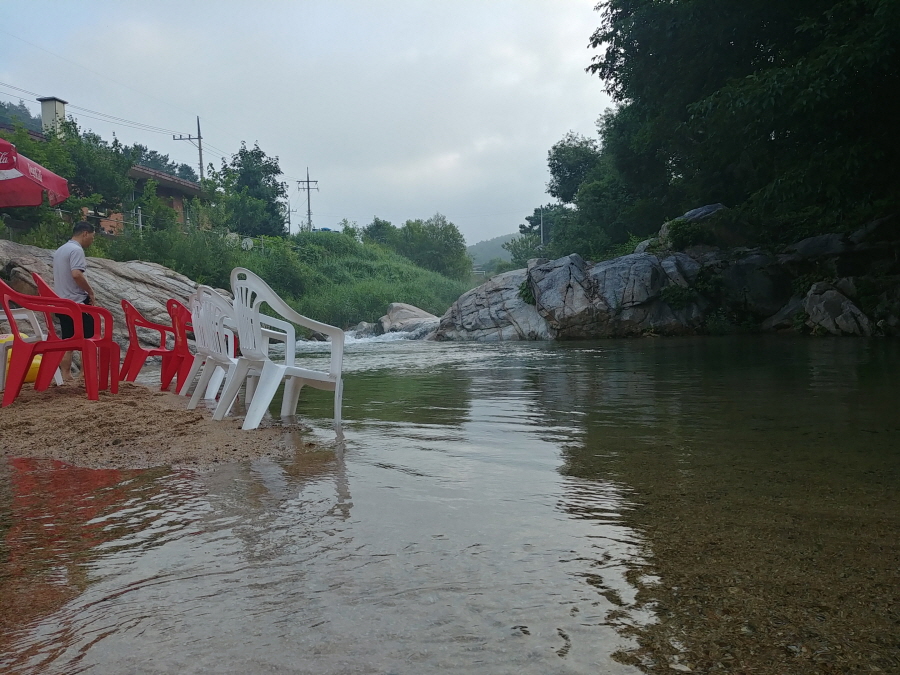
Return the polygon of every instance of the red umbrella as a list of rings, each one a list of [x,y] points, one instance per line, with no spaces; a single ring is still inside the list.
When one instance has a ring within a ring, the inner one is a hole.
[[[66,180],[17,152],[15,146],[0,137],[0,207],[37,206],[42,205],[43,193],[47,192],[50,205],[56,205],[68,198],[69,192]]]

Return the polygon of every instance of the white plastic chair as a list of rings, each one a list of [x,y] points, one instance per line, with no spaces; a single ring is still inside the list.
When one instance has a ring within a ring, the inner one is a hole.
[[[296,409],[300,391],[305,385],[328,391],[334,391],[334,422],[336,430],[340,430],[343,383],[341,374],[344,340],[344,332],[339,328],[315,321],[299,314],[288,305],[258,276],[245,268],[235,268],[231,274],[231,284],[234,295],[233,305],[238,332],[241,355],[226,380],[225,388],[212,419],[221,420],[232,405],[242,382],[253,367],[259,370],[260,378],[246,414],[242,429],[247,430],[258,427],[281,382],[286,381],[281,410],[282,417],[293,415]],[[331,356],[328,372],[294,366],[293,340],[288,340],[284,364],[273,362],[269,357],[267,327],[283,324],[283,319],[331,337]],[[281,320],[267,316],[260,311],[264,304],[280,316]]]
[[[210,287],[202,285],[188,298],[197,353],[184,386],[178,393],[186,396],[194,379],[199,372],[201,376],[196,385],[188,409],[196,408],[201,398],[211,400],[216,398],[223,381],[236,365],[238,360],[235,354],[235,332],[237,328],[232,302]],[[285,350],[292,361],[294,355],[295,333],[293,326],[287,322],[267,317],[267,322],[274,325],[262,331],[268,352],[269,341],[285,343]],[[251,368],[246,379],[246,390],[247,402],[251,401],[260,372]]]
[[[220,388],[225,374],[238,362],[234,354],[234,314],[231,302],[208,286],[200,285],[188,299],[197,351],[188,376],[179,394],[186,395],[194,378],[199,372],[200,376],[191,399],[187,407],[191,409],[196,408],[201,398],[214,399]]]
[[[15,320],[21,324],[26,322],[31,325],[30,337],[25,340],[31,342],[41,341],[46,339],[46,334],[38,318],[34,311],[22,308],[12,310]],[[5,390],[8,352],[12,347],[13,341],[0,343],[0,391]],[[58,367],[53,378],[56,385],[63,385],[63,380],[61,372]]]

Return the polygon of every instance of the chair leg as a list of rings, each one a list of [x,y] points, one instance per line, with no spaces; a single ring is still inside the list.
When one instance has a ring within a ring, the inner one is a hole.
[[[148,356],[147,352],[141,350],[133,352],[130,361],[126,355],[127,369],[123,364],[122,372],[123,376],[122,379],[126,381],[133,382],[135,381],[143,366]]]
[[[88,344],[82,350],[82,362],[84,379],[87,396],[89,400],[99,400],[99,377],[97,367],[97,361],[98,359],[97,350],[92,344]]]
[[[161,391],[166,391],[175,377],[179,369],[182,358],[180,354],[170,353],[163,355],[163,362],[161,372]]]
[[[48,388],[53,376],[58,369],[64,354],[63,352],[47,352],[42,355],[41,363],[34,386],[36,391],[44,391]]]
[[[339,377],[336,383],[334,405],[334,421],[335,431],[340,431],[342,424],[342,405],[343,383],[342,378]]]
[[[254,375],[254,376],[246,378],[245,394],[246,402],[247,406],[249,406],[253,399],[256,388],[260,379],[258,375]]]
[[[220,398],[213,416],[213,420],[220,420],[224,418],[236,398],[241,385],[250,369],[250,363],[243,359],[239,359],[237,363],[230,371],[226,380],[225,389]]]
[[[182,367],[183,375],[180,371],[179,376],[180,383],[176,393],[185,397],[190,389],[190,385],[198,374],[205,360],[201,354],[196,354],[190,361],[185,360]],[[190,364],[187,369],[183,368],[185,364]]]
[[[204,396],[205,399],[212,400],[216,399],[220,390],[222,387],[227,371],[223,366],[217,364],[208,382]]]
[[[266,361],[263,366],[262,372],[242,426],[242,430],[252,430],[258,427],[281,382],[285,367],[275,364],[270,361]]]
[[[98,372],[99,390],[103,391],[108,389],[110,385],[110,361],[110,352],[104,347],[98,344],[96,348],[98,356]]]
[[[13,344],[5,342],[0,344],[0,391],[5,390],[6,374],[8,366],[7,356]]]
[[[28,343],[22,344],[17,353],[16,346],[13,347],[8,371],[6,375],[6,385],[3,397],[2,408],[10,405],[19,395],[34,354],[34,349]]]
[[[119,388],[120,375],[118,371],[118,366],[120,358],[120,348],[117,343],[113,343],[107,347],[109,353],[107,359],[110,383],[110,392],[117,395]]]
[[[303,379],[291,377],[286,379],[281,410],[281,416],[284,417],[295,415],[301,390],[304,385]]]
[[[128,381],[128,377],[134,356],[134,350],[130,345],[126,352],[124,360],[119,369],[119,375],[121,380]]]
[[[213,375],[217,369],[217,364],[211,360],[206,360],[201,367],[199,380],[196,385],[192,396],[187,406],[188,409],[195,409],[199,403],[202,396],[206,393],[207,387]]]

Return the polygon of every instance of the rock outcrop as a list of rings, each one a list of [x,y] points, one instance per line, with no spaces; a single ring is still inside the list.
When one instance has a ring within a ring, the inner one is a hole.
[[[847,335],[868,336],[872,335],[872,328],[869,320],[856,305],[831,284],[823,282],[819,282],[812,285],[803,302],[803,308],[807,315],[806,325],[815,331],[820,330],[832,335]]]
[[[484,341],[537,340],[551,339],[557,335],[550,328],[546,319],[539,314],[535,306],[524,301],[522,287],[526,280],[526,269],[499,274],[480,286],[465,293],[452,305],[440,320],[434,338],[440,340]]]
[[[165,324],[172,324],[166,309],[166,301],[172,297],[184,302],[197,286],[192,280],[161,265],[139,261],[121,262],[88,256],[87,276],[95,292],[97,304],[111,311],[114,318],[114,339],[122,345],[127,345],[128,335],[120,299],[128,299],[149,320]],[[30,273],[36,272],[52,285],[53,278],[52,267],[53,251],[6,241],[0,239],[0,275],[17,291],[33,294],[37,292]],[[148,344],[153,344],[152,338],[159,335],[153,331],[138,336],[148,338]],[[0,320],[5,325],[5,318],[0,315]]]
[[[690,245],[683,251],[666,250],[664,245],[669,236],[665,226],[658,236],[642,242],[632,254],[592,264],[575,254],[554,260],[530,260],[527,268],[501,274],[461,296],[441,318],[435,340],[527,340],[670,335],[749,330],[800,331],[833,335],[900,335],[900,239],[896,219],[881,219],[851,234],[827,234],[805,239],[778,253],[752,248],[721,249],[710,245]],[[706,220],[725,208],[717,204],[689,212],[677,220],[684,222]]]

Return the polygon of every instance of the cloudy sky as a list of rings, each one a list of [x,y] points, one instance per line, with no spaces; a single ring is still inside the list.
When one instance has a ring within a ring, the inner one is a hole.
[[[441,212],[459,227],[469,244],[514,231],[535,206],[548,202],[546,151],[569,130],[593,136],[597,117],[610,103],[599,80],[584,73],[592,55],[586,44],[598,21],[594,0],[340,0],[300,1],[86,1],[2,0],[0,8],[0,99],[25,102],[35,114],[40,110],[33,94],[63,98],[80,124],[111,140],[113,132],[125,143],[140,142],[180,162],[197,166],[197,150],[188,142],[172,140],[172,131],[196,134],[196,116],[200,116],[205,163],[219,164],[245,141],[278,158],[289,187],[294,226],[306,215],[306,198],[296,183],[309,173],[320,189],[312,194],[313,225],[333,228],[343,217],[364,226],[376,215],[397,224]],[[164,130],[160,132],[102,121],[96,112]]]

